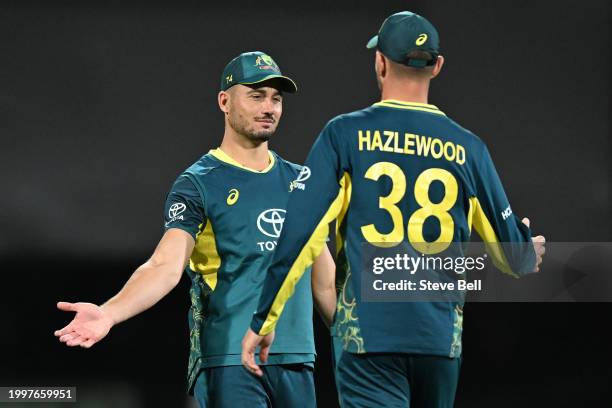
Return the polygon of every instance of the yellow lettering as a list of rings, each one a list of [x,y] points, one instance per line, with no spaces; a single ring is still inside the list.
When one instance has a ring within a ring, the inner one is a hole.
[[[443,156],[442,155],[443,145],[441,141],[437,138],[433,140],[431,147],[431,153],[433,158],[438,159]],[[436,146],[438,146],[438,152],[434,151]]]
[[[414,155],[414,150],[410,147],[415,145],[415,141],[414,140],[416,136],[417,135],[406,133],[405,136],[404,153]]]
[[[399,147],[399,134],[398,132],[394,132],[394,150],[392,150],[396,153],[403,153],[403,149]]]
[[[383,131],[383,135],[387,137],[383,150],[386,152],[393,152],[393,148],[391,147],[391,143],[393,140],[394,132],[390,131]]]
[[[457,148],[456,163],[460,165],[464,164],[466,159],[466,153],[464,147],[460,145],[458,145]]]
[[[370,131],[366,131],[366,132],[365,136],[363,130],[358,130],[359,148],[360,151],[367,150],[371,150],[370,143]],[[364,143],[365,145],[365,150],[364,147]]]
[[[456,154],[455,145],[451,142],[446,142],[444,145],[444,155],[447,161],[453,161],[455,158]],[[449,147],[450,149],[450,154],[449,151]]]
[[[373,140],[371,146],[371,150],[375,150],[377,149],[382,151],[383,149],[383,147],[380,133],[377,129],[375,132],[374,130]]]
[[[417,155],[422,156],[428,156],[431,145],[431,138],[423,136],[415,135],[416,139]]]

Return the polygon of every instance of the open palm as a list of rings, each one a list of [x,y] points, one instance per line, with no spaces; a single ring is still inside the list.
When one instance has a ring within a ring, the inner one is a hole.
[[[112,320],[101,307],[91,303],[77,303],[59,302],[57,305],[58,309],[70,312],[77,312],[73,320],[66,326],[60,330],[55,331],[55,335],[62,342],[69,346],[80,346],[86,348],[90,347],[105,337],[113,326]]]

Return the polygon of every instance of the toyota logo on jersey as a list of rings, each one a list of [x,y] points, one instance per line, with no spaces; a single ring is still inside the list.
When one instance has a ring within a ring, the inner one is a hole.
[[[181,213],[185,211],[186,207],[186,205],[182,203],[175,203],[170,206],[169,213],[169,218],[174,218],[181,214]]]
[[[166,228],[167,227],[173,222],[179,220],[184,220],[184,218],[182,214],[186,209],[186,205],[183,203],[178,202],[180,203],[174,203],[169,207],[168,214],[168,220],[165,224]]]
[[[311,174],[311,170],[307,166],[303,166],[296,180],[295,180],[290,183],[289,190],[291,192],[296,189],[305,190],[305,185],[303,182],[310,178]]]
[[[269,209],[264,211],[258,216],[257,221],[257,226],[260,232],[267,236],[274,238],[279,238],[283,225],[286,211],[282,209]]]

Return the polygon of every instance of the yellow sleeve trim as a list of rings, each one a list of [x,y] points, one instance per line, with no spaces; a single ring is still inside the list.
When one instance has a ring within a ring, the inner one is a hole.
[[[495,231],[483,210],[477,197],[472,197],[469,199],[470,207],[468,214],[468,225],[471,231],[472,224],[477,232],[484,242],[487,248],[487,252],[491,255],[494,265],[503,272],[517,278],[520,276],[513,272],[508,262]]]
[[[216,247],[215,235],[210,220],[207,220],[206,227],[197,234],[195,247],[190,258],[190,266],[191,270],[202,275],[205,281],[211,289],[215,289],[217,281],[217,273],[221,264],[221,260]]]
[[[271,170],[275,163],[275,158],[273,154],[269,151],[268,152],[270,162],[268,166],[264,169],[260,171],[260,170],[253,169],[245,166],[241,164],[232,158],[226,153],[219,148],[213,149],[208,152],[221,161],[251,172],[258,173],[266,173]]]
[[[259,333],[261,336],[266,335],[273,330],[282,312],[287,301],[293,294],[297,283],[305,271],[314,261],[321,252],[329,233],[329,223],[338,217],[344,203],[346,184],[347,178],[343,177],[340,182],[340,188],[338,194],[324,215],[307,242],[292,265],[282,285],[273,302],[270,310],[265,320]]]

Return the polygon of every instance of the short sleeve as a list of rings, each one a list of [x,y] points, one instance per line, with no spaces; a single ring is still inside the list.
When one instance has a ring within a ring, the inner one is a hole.
[[[187,232],[195,239],[202,225],[206,220],[203,198],[191,180],[187,177],[183,175],[177,178],[172,187],[166,199],[164,214],[164,229],[178,228]]]

